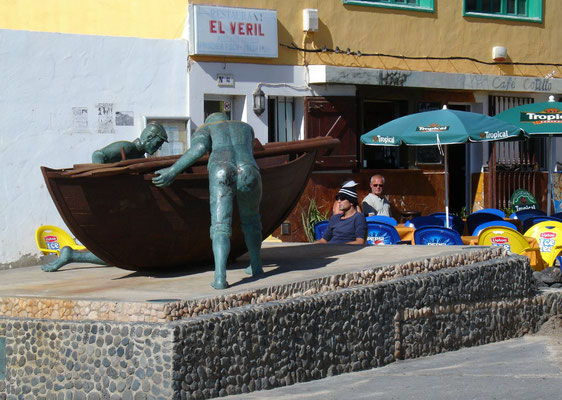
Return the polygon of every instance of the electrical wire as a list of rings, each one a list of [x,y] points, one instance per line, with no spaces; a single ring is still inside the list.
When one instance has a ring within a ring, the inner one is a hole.
[[[524,62],[489,62],[476,59],[471,57],[457,56],[440,57],[424,56],[411,56],[397,55],[382,53],[365,53],[358,50],[356,51],[351,51],[348,47],[347,51],[342,51],[337,45],[335,50],[328,48],[324,45],[319,49],[307,49],[298,47],[293,41],[289,46],[280,42],[280,46],[293,50],[311,53],[331,53],[351,55],[361,57],[384,57],[408,60],[463,60],[488,65],[509,65],[532,66],[547,66],[562,67],[561,63]]]

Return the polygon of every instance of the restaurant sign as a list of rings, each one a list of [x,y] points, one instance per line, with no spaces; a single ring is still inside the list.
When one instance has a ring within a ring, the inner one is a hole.
[[[190,55],[210,55],[273,58],[278,58],[277,11],[273,10],[197,5],[191,4],[189,8],[190,34]]]

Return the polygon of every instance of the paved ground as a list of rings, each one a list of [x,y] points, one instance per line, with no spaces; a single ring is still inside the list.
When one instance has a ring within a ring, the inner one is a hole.
[[[247,256],[242,256],[236,264],[227,268],[227,279],[231,287],[223,291],[218,291],[210,287],[213,277],[212,267],[189,270],[177,273],[159,274],[142,274],[117,268],[74,263],[64,266],[60,271],[49,273],[41,271],[39,266],[12,269],[0,271],[0,297],[29,297],[102,300],[119,301],[141,301],[169,299],[183,300],[206,297],[286,283],[301,281],[346,272],[352,272],[374,267],[406,262],[416,259],[455,254],[461,251],[474,251],[475,247],[461,246],[350,246],[320,245],[297,243],[266,243],[262,251],[265,275],[254,279],[244,273],[244,269],[248,264]]]
[[[228,399],[237,399],[292,400],[296,399],[317,400],[363,399],[438,400],[508,399],[513,400],[549,400],[562,399],[562,328],[546,336],[530,335],[524,337],[477,347],[458,350],[428,357],[397,362],[381,368],[346,374],[321,380],[265,391],[226,397]]]

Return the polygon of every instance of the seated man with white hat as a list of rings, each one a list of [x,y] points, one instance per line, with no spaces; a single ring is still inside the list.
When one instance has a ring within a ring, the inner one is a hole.
[[[322,238],[315,242],[323,244],[364,244],[367,234],[367,225],[365,217],[362,213],[357,211],[356,207],[358,204],[358,198],[356,190],[357,183],[353,181],[348,181],[342,187],[336,196],[339,213],[332,216],[329,221],[328,226]]]

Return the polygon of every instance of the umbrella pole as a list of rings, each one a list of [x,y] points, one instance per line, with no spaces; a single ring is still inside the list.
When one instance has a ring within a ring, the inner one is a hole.
[[[445,209],[446,217],[445,221],[446,221],[445,227],[450,229],[449,214],[449,182],[448,161],[448,147],[450,146],[444,146],[444,153],[445,175]]]
[[[551,214],[551,210],[552,188],[552,135],[549,135],[549,141],[547,157],[548,178],[547,189],[547,215],[550,216]]]

